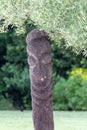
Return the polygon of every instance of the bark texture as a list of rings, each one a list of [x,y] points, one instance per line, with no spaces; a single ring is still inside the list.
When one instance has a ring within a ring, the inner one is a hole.
[[[27,45],[28,61],[30,69],[29,68],[30,72],[31,86],[32,106],[33,119],[34,125],[34,129],[37,130],[54,130],[53,116],[52,101],[52,73],[51,56],[51,48],[48,35],[43,31],[40,31],[35,29],[28,34],[26,39]]]

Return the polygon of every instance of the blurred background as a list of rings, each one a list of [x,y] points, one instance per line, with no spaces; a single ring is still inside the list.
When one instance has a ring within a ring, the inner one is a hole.
[[[20,32],[21,28],[17,22],[11,21],[14,19],[14,15],[9,12],[10,8],[9,8],[8,12],[4,12],[3,14],[4,18],[0,16],[0,27],[4,27],[0,33],[0,110],[31,110],[31,103],[30,86],[29,69],[27,61],[26,44],[26,37],[27,33],[36,28],[41,28],[48,32],[49,33],[50,32],[58,37],[55,30],[56,26],[53,26],[53,23],[51,23],[51,31],[49,30],[49,26],[43,26],[44,24],[47,25],[47,23],[41,22],[39,18],[39,24],[35,24],[37,23],[37,17],[32,18],[32,17],[28,18],[27,14],[25,19],[21,19],[23,20],[23,22],[20,26],[24,26],[24,31],[23,29],[22,33],[17,33],[17,31]],[[83,48],[82,52],[77,55],[75,51],[74,51],[69,47],[70,48],[65,47],[67,42],[66,39],[64,31],[63,34],[59,41],[53,37],[51,40],[52,54],[53,75],[52,73],[53,81],[53,109],[56,110],[62,110],[75,111],[79,110],[82,111],[86,111],[87,109],[87,57],[82,54],[84,50]],[[77,4],[73,1],[72,3],[68,4],[67,9],[71,9],[73,11],[69,14],[65,13],[60,15],[67,18],[69,22],[65,19],[64,19],[63,24],[60,24],[60,29],[62,29],[62,26],[65,23],[66,28],[69,25],[70,28],[69,21],[73,26],[73,29],[79,33],[77,30],[80,27],[76,28],[76,23],[75,24],[71,23],[67,16],[70,15],[74,14],[72,18],[73,23],[73,18],[75,21],[78,19],[75,19],[74,16],[76,12],[74,12],[75,8],[71,8],[73,7],[77,6],[79,2],[79,6],[80,8],[82,0],[78,0]],[[37,7],[38,11],[40,8],[39,4],[35,4],[32,6]],[[85,39],[78,39],[82,42],[84,43]],[[44,14],[42,11],[43,17],[42,16],[41,19],[45,19]],[[57,8],[56,7],[53,13],[57,12]],[[48,2],[49,4],[47,5],[52,5],[54,4]],[[8,2],[7,7],[11,6]],[[74,46],[72,41],[74,40],[72,38],[71,43]],[[16,5],[15,1],[12,6]],[[87,40],[87,31],[85,35],[86,37]],[[2,5],[6,4],[3,0],[4,4],[2,3],[1,2]],[[27,3],[25,7],[25,9],[27,9]],[[85,8],[84,7],[84,11],[86,11],[87,9]],[[61,12],[61,7],[58,7],[60,10]],[[81,12],[83,9],[79,8]],[[80,50],[82,44],[78,44],[80,45]],[[63,0],[62,0],[62,4],[64,5]],[[2,8],[5,10],[4,5]],[[20,4],[16,6],[20,7]],[[11,22],[8,22],[8,18],[9,20]],[[82,25],[83,27],[83,24],[81,20]],[[72,34],[72,30],[71,29],[71,34]],[[13,15],[13,17],[9,16]],[[18,18],[21,20],[20,17]],[[63,7],[66,8],[66,6]],[[48,23],[50,19],[49,18]],[[45,6],[44,4],[43,7]],[[16,19],[16,14],[15,17]],[[87,20],[86,23],[87,25]],[[79,51],[79,46],[78,49]],[[20,12],[19,15],[20,16]]]
[[[29,72],[27,60],[26,45],[26,41],[25,41],[27,33],[36,27],[32,23],[28,25],[27,24],[27,28],[25,34],[16,36],[18,35],[15,32],[15,27],[12,28],[10,24],[8,27],[8,31],[5,33],[0,33],[0,110],[12,110],[16,109],[21,110],[30,109],[31,111],[31,104],[30,85]],[[60,42],[61,42],[61,47],[58,47],[58,45],[53,43],[56,41],[51,41],[52,53],[53,77],[53,106],[54,110],[71,110],[69,111],[76,110],[87,110],[87,58],[83,57],[81,54],[77,55],[70,50],[68,49],[64,49],[65,45],[64,47],[65,42],[63,38]]]

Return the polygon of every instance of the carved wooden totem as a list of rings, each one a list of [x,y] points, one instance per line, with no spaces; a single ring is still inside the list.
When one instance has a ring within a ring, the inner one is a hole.
[[[27,36],[26,40],[27,44],[27,52],[29,57],[28,58],[28,62],[30,67],[30,71],[31,87],[32,105],[33,120],[34,124],[34,129],[37,130],[54,130],[53,116],[52,103],[52,74],[51,57],[51,49],[48,36],[47,35],[44,31],[40,31],[35,29],[36,30],[31,31]]]

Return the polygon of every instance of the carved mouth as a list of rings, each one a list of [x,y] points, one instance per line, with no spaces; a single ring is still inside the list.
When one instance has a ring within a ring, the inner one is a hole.
[[[37,88],[37,91],[46,89],[50,87],[52,88],[52,78],[48,80],[47,78],[47,81],[43,82],[40,81],[40,82],[34,80],[34,83],[31,79],[31,86],[33,86],[36,90]]]
[[[33,82],[35,83],[34,84],[39,87],[39,86],[43,86],[41,87],[46,86],[47,81],[43,80],[45,81],[38,80]]]

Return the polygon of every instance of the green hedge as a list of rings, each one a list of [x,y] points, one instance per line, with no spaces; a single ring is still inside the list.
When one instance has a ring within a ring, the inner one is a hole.
[[[73,77],[75,78],[71,77],[68,79],[67,80],[63,78],[60,78],[58,82],[55,84],[53,93],[53,97],[54,105],[53,103],[54,110],[87,110],[87,80],[82,79],[80,76],[77,76]]]
[[[0,95],[0,110],[14,110],[15,108],[14,109],[13,104],[9,101],[7,99],[3,98],[4,97]]]

